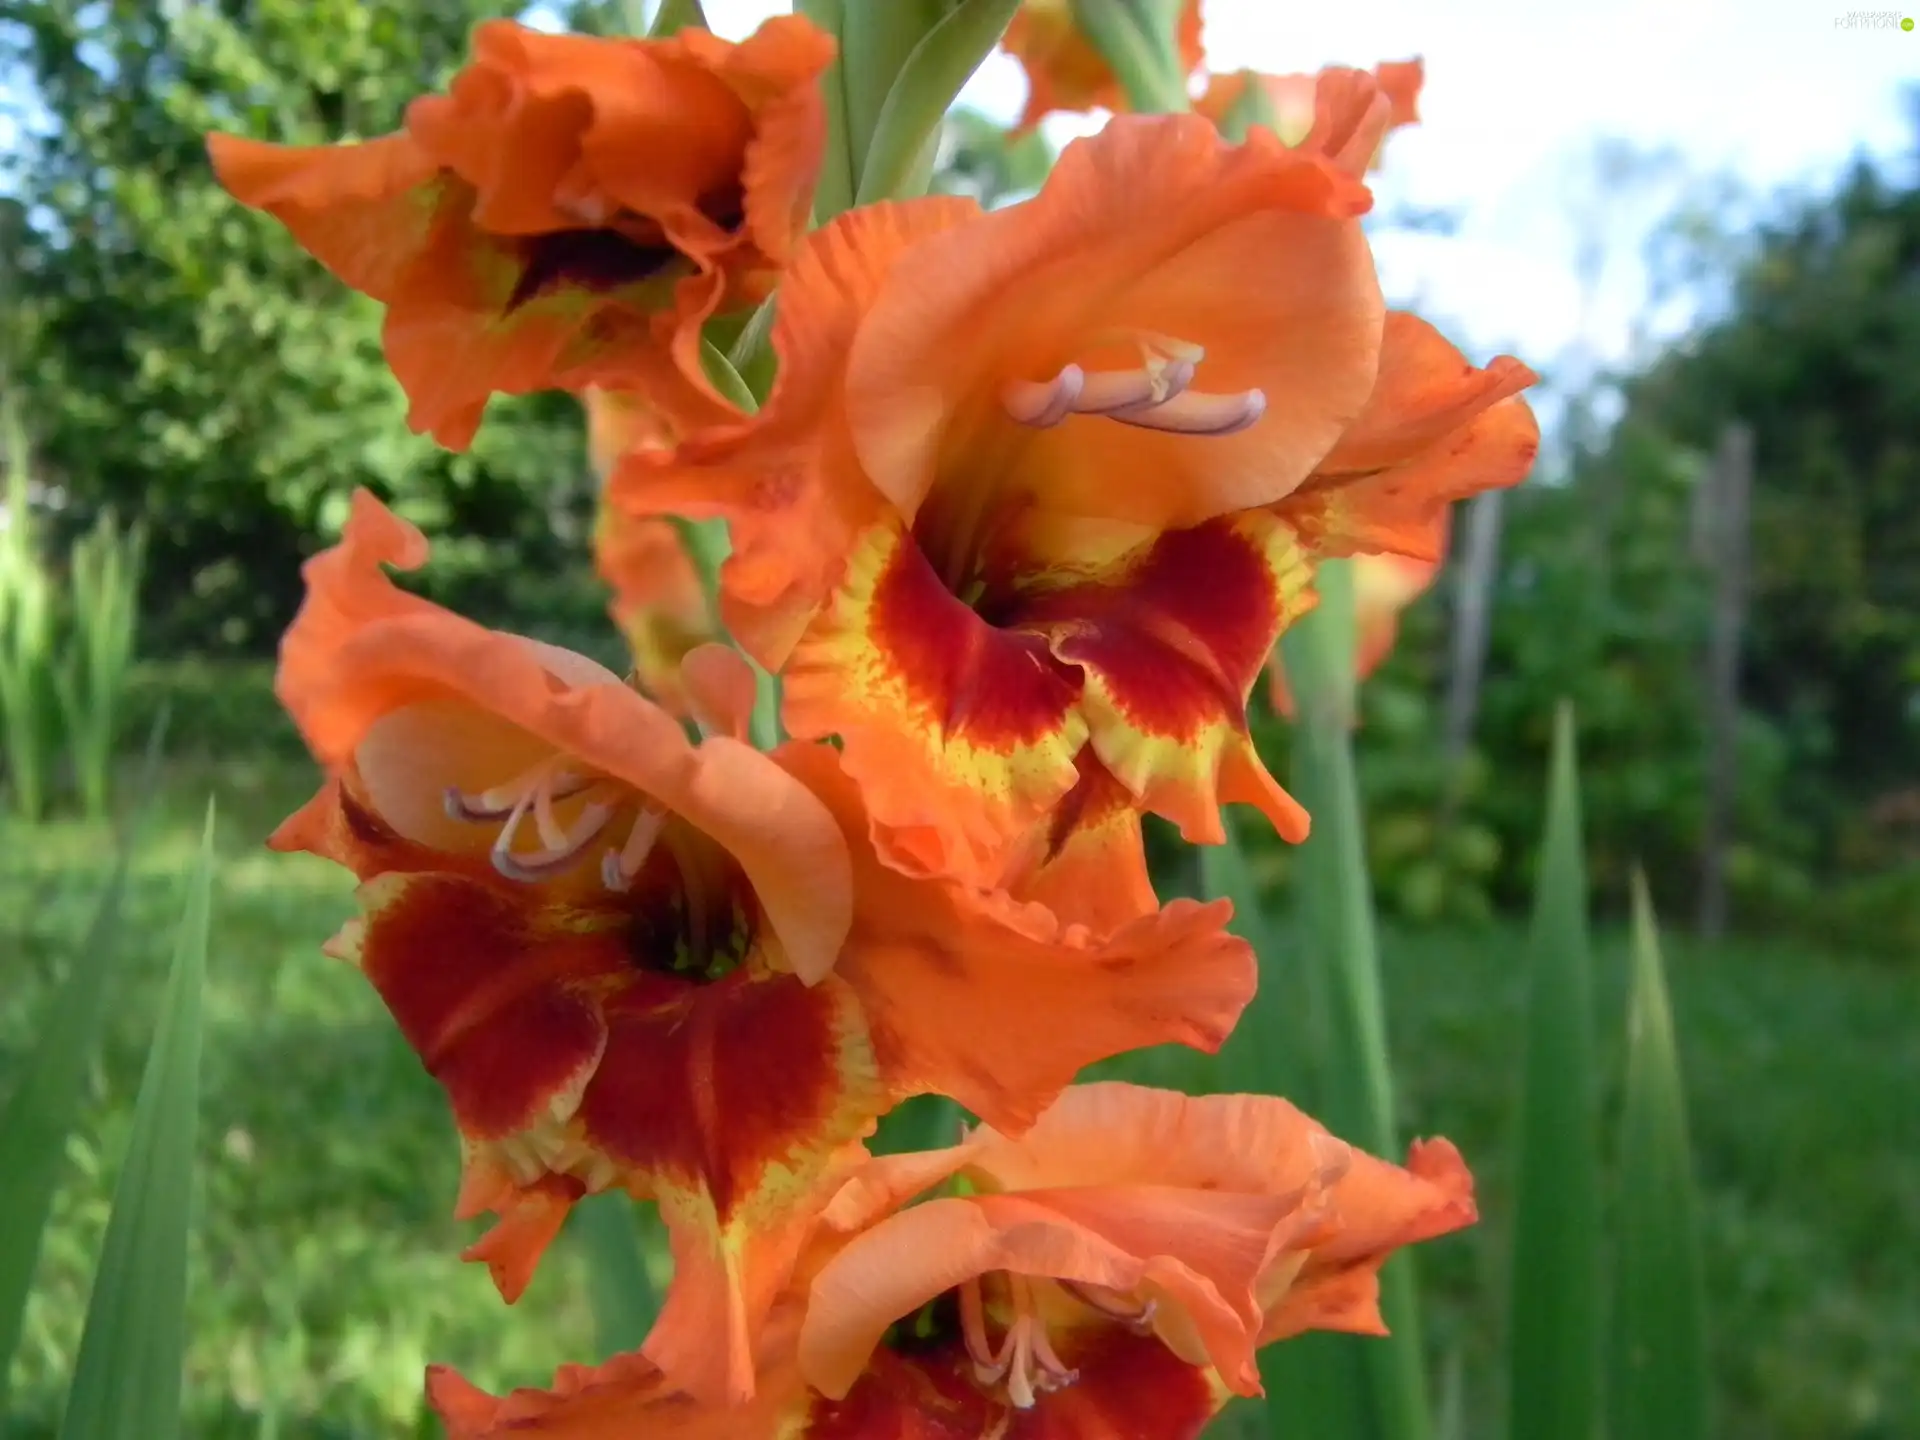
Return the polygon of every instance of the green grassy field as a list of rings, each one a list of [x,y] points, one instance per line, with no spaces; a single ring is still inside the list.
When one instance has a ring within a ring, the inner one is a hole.
[[[171,936],[205,794],[218,794],[223,855],[208,1009],[200,1230],[196,1241],[186,1433],[196,1437],[374,1437],[414,1433],[424,1363],[449,1360],[490,1386],[530,1382],[594,1349],[584,1272],[564,1245],[517,1307],[501,1306],[482,1272],[454,1255],[471,1231],[449,1219],[458,1155],[437,1095],[358,976],[317,949],[349,911],[349,880],[315,860],[266,854],[259,841],[309,783],[302,768],[265,758],[253,764],[180,765],[167,777],[161,829],[141,854],[120,936],[124,957],[92,1103],[49,1237],[16,1374],[6,1437],[52,1436]],[[1708,950],[1671,943],[1669,957],[1702,1179],[1720,1433],[1746,1440],[1885,1440],[1920,1435],[1920,990],[1914,973],[1749,944]],[[1437,1365],[1459,1364],[1472,1437],[1496,1433],[1500,1341],[1523,934],[1503,930],[1474,935],[1390,934],[1385,948],[1393,1035],[1409,1127],[1455,1138],[1481,1178],[1483,1225],[1422,1253]],[[0,1092],[4,1094],[58,968],[82,931],[107,863],[100,832],[59,823],[0,835]],[[1610,937],[1599,951],[1608,1037],[1617,1033],[1624,956]],[[1207,1083],[1202,1065],[1181,1067],[1197,1088]]]

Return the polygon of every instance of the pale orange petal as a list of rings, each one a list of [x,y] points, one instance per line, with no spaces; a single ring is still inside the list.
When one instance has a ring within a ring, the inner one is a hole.
[[[1382,310],[1371,258],[1356,219],[1372,202],[1365,188],[1318,157],[1289,150],[1264,131],[1233,147],[1200,117],[1119,117],[1096,137],[1069,145],[1037,198],[918,244],[900,258],[860,331],[847,376],[849,412],[863,469],[909,519],[936,484],[944,457],[966,455],[975,469],[947,483],[997,487],[1050,511],[1175,527],[1273,501],[1299,484],[1360,410],[1373,380]],[[1008,381],[1048,381],[1069,361],[1111,351],[1126,334],[1168,336],[1206,348],[1193,388],[1215,394],[1262,390],[1265,416],[1243,432],[1204,441],[1078,415],[1036,432],[1002,414],[997,395]]]
[[[344,771],[376,727],[417,706],[447,720],[422,727],[411,754],[418,765],[443,766],[448,756],[434,753],[466,724],[499,726],[629,784],[713,837],[740,861],[795,972],[814,979],[830,970],[851,922],[851,880],[838,825],[812,793],[760,753],[723,736],[694,747],[671,717],[585,658],[485,628],[398,590],[381,567],[421,563],[425,553],[423,536],[361,491],[339,546],[308,563],[308,598],[285,639],[275,690],[325,766]],[[442,787],[418,784],[429,817]]]

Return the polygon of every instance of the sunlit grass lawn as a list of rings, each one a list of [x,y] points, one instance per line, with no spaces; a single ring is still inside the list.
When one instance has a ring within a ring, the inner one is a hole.
[[[142,852],[119,940],[126,948],[96,1090],[43,1260],[4,1435],[52,1436],[134,1092],[203,795],[219,794],[224,853],[210,980],[203,1130],[203,1199],[192,1296],[188,1434],[198,1437],[362,1437],[410,1434],[420,1415],[420,1372],[429,1359],[453,1362],[489,1386],[537,1382],[557,1363],[593,1352],[584,1272],[563,1245],[518,1307],[502,1307],[481,1269],[455,1259],[477,1228],[450,1220],[458,1156],[439,1098],[359,976],[317,950],[350,910],[350,881],[316,860],[267,855],[258,843],[308,781],[301,768],[269,760],[177,769],[167,779],[162,828]],[[1669,952],[1702,1177],[1721,1435],[1790,1440],[1920,1436],[1920,988],[1913,973],[1747,945],[1705,951],[1674,943]],[[1479,1174],[1485,1223],[1466,1237],[1425,1248],[1435,1355],[1460,1357],[1472,1440],[1497,1432],[1499,1348],[1523,935],[1515,929],[1474,936],[1390,935],[1386,953],[1393,1033],[1410,1127],[1455,1138]],[[62,956],[82,932],[106,862],[104,836],[79,825],[0,831],[0,1093],[8,1087]],[[1612,1065],[1623,958],[1610,941],[1600,957]]]

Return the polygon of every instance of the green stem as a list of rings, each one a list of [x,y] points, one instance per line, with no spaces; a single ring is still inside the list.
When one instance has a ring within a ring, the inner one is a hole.
[[[1134,6],[1114,0],[1073,0],[1072,9],[1076,26],[1105,59],[1119,81],[1133,112],[1144,114],[1179,114],[1192,109],[1185,79],[1169,26],[1164,36],[1151,36]]]

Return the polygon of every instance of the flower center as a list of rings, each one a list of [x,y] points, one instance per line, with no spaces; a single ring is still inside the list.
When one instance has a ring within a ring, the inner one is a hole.
[[[1031,1409],[1040,1395],[1069,1386],[1078,1379],[1078,1372],[1067,1365],[1055,1351],[1040,1311],[1040,1287],[1047,1283],[1009,1272],[998,1275],[1005,1295],[1007,1319],[996,1346],[989,1338],[987,1307],[982,1276],[969,1279],[959,1289],[962,1333],[978,1384],[1003,1390],[1009,1402],[1018,1409]]]
[[[1001,410],[1018,425],[1033,430],[1054,429],[1073,416],[1114,421],[1128,426],[1199,438],[1223,437],[1245,430],[1263,418],[1267,401],[1261,389],[1219,394],[1193,388],[1207,351],[1198,344],[1150,332],[1131,331],[1094,337],[1088,353],[1107,357],[1137,355],[1140,363],[1130,368],[1093,368],[1091,363],[1068,363],[1049,381],[1015,380],[1004,385],[997,396]],[[976,471],[948,479],[922,509],[913,533],[950,593],[984,616],[992,610],[998,617],[988,623],[1004,623],[1009,578],[988,576],[994,529],[1008,519],[1008,506],[1018,498]]]
[[[738,966],[751,948],[755,931],[751,889],[730,853],[708,836],[656,806],[641,802],[630,787],[555,754],[500,785],[473,794],[450,787],[443,797],[447,814],[456,820],[499,827],[488,857],[499,874],[524,883],[548,882],[573,870],[625,820],[625,837],[601,849],[598,879],[606,892],[631,896],[633,960],[641,968],[696,980],[716,980]]]
[[[504,307],[508,314],[544,295],[566,288],[602,294],[655,278],[682,257],[679,249],[668,240],[658,224],[627,212],[616,212],[604,196],[590,195],[563,201],[563,206],[582,226],[518,238],[516,246],[524,267]],[[728,235],[737,232],[743,222],[743,204],[737,187],[701,199],[698,209],[703,216]]]

